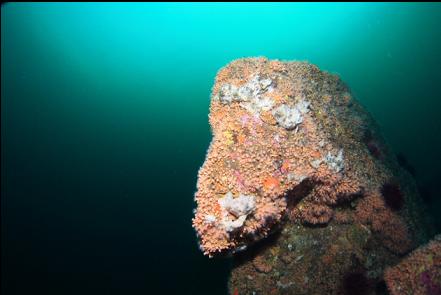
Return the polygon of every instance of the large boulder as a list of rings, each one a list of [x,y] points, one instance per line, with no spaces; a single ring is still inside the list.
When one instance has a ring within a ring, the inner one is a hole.
[[[415,184],[410,175],[399,167],[395,157],[385,142],[371,117],[355,99],[340,78],[306,62],[284,62],[262,58],[247,58],[233,61],[218,72],[212,92],[209,118],[213,136],[205,161],[199,172],[195,199],[197,203],[193,224],[199,238],[201,250],[210,257],[234,253],[236,263],[230,279],[230,291],[235,294],[336,294],[355,288],[352,283],[358,280],[365,290],[380,288],[384,268],[397,262],[400,257],[427,240],[425,214],[420,205]]]

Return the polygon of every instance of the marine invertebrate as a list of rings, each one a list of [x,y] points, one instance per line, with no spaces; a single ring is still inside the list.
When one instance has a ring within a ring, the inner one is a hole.
[[[247,196],[242,194],[235,199],[230,191],[224,197],[219,199],[218,202],[222,210],[222,224],[225,229],[227,233],[229,233],[237,229],[242,227],[247,217],[255,208],[255,203],[254,196]]]
[[[352,212],[348,212],[347,210],[343,211],[336,211],[334,215],[334,218],[335,222],[342,224],[348,224],[352,223],[354,218]]]
[[[312,195],[312,200],[317,203],[320,203],[330,205],[335,205],[340,202],[349,200],[357,196],[362,192],[362,188],[360,186],[357,182],[350,179],[343,179],[338,175],[334,175],[330,177],[327,176],[315,178],[317,185],[314,189]],[[332,165],[330,169],[335,169]]]
[[[356,217],[359,222],[370,225],[373,231],[374,231],[380,235],[383,245],[391,251],[395,253],[402,254],[408,251],[412,245],[411,240],[406,223],[402,219],[401,217],[391,211],[385,204],[383,198],[376,193],[371,193],[363,199],[361,199],[356,208]]]
[[[258,75],[254,75],[243,85],[238,87],[233,84],[225,83],[221,86],[218,94],[214,98],[219,100],[223,104],[229,104],[233,102],[240,102],[240,106],[244,108],[254,115],[258,116],[263,111],[268,111],[272,109],[274,102],[272,99],[264,95],[266,92],[270,92],[274,89],[271,86],[273,82],[270,78],[263,78]]]
[[[373,220],[373,229],[380,234],[380,236],[385,247],[391,251],[398,254],[403,254],[410,250],[412,246],[412,241],[406,223],[398,216],[394,214],[384,213],[379,218]]]
[[[330,168],[334,170],[336,172],[340,172],[342,171],[344,167],[343,151],[341,148],[336,155],[331,154],[329,151],[324,159],[324,160]]]
[[[278,124],[286,129],[293,129],[300,124],[303,120],[303,115],[309,111],[309,107],[310,103],[300,98],[296,104],[292,107],[287,104],[282,104],[273,110],[273,115]]]
[[[387,286],[392,295],[405,294],[413,294],[417,295],[421,294],[441,294],[441,236],[439,235],[426,245],[422,246],[411,253],[411,254],[398,264],[392,267],[387,268],[384,275]]]
[[[272,270],[272,266],[266,262],[264,257],[260,256],[256,256],[253,260],[253,264],[257,271],[263,273],[268,273]]]
[[[342,293],[346,295],[356,295],[354,294],[361,295],[370,294],[372,290],[374,285],[372,281],[367,276],[365,271],[359,270],[355,270],[357,271],[352,271],[348,272],[343,276],[342,285]]]
[[[383,184],[381,188],[381,193],[385,201],[386,205],[390,208],[395,211],[399,210],[403,207],[404,203],[404,197],[402,192],[399,186],[396,182],[391,181]]]
[[[311,224],[325,224],[329,222],[333,215],[333,210],[329,207],[325,205],[318,205],[308,204],[308,205],[301,209],[302,219],[305,222]]]

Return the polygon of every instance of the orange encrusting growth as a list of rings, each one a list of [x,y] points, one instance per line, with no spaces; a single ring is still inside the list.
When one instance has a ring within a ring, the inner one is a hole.
[[[219,71],[213,90],[209,119],[213,134],[213,138],[205,161],[199,172],[197,190],[195,197],[198,206],[192,223],[200,239],[200,244],[204,253],[211,256],[221,252],[232,251],[252,241],[265,237],[280,220],[287,209],[287,196],[292,189],[307,179],[315,183],[314,196],[305,199],[309,212],[322,212],[326,214],[319,218],[319,222],[328,222],[333,214],[333,209],[327,206],[335,203],[346,194],[352,194],[360,190],[358,184],[340,172],[336,172],[325,160],[325,155],[336,155],[340,147],[329,143],[310,110],[303,113],[301,122],[293,130],[285,129],[277,123],[272,110],[283,104],[293,105],[304,100],[314,106],[314,97],[308,95],[303,88],[301,80],[286,76],[286,71],[309,71],[312,66],[306,63],[292,64],[273,62],[261,58],[235,61]],[[258,112],[246,106],[246,102],[234,101],[221,102],[219,97],[225,94],[219,90],[227,84],[242,87],[256,76],[271,80],[271,86],[264,91],[272,109]],[[225,218],[232,218],[216,205],[229,191],[235,197],[241,195],[251,195],[255,200],[255,208],[234,232],[228,232],[225,227]],[[299,214],[307,220],[309,214]]]
[[[400,216],[387,208],[378,193],[378,183],[391,176],[380,171],[367,180],[362,171],[375,171],[375,159],[366,153],[353,152],[361,150],[362,136],[356,137],[353,128],[360,119],[355,116],[348,116],[351,121],[345,123],[326,117],[335,115],[335,110],[326,110],[329,104],[334,104],[334,108],[341,107],[340,112],[345,112],[351,100],[350,95],[343,91],[333,77],[322,72],[315,66],[305,63],[285,63],[258,58],[234,61],[219,71],[213,90],[209,117],[213,138],[204,163],[199,172],[196,195],[197,209],[192,223],[200,239],[200,247],[206,255],[212,256],[219,253],[235,251],[248,244],[265,237],[274,229],[286,213],[295,221],[305,224],[326,224],[334,219],[338,223],[356,222],[369,226],[382,240],[385,247],[395,253],[406,253],[413,245],[406,223]],[[252,199],[252,207],[243,215],[233,214],[218,204],[222,198],[231,193],[234,206],[245,206],[238,201],[241,195]],[[306,85],[306,76],[313,80],[330,79],[325,86],[334,83],[339,87],[326,90],[326,94],[316,93]],[[354,201],[355,212],[340,210],[335,214],[335,208]],[[363,168],[353,168],[354,163],[362,163]],[[301,109],[292,109],[299,104]],[[286,124],[290,120],[297,122]]]
[[[360,294],[374,294],[381,286],[384,268],[393,264],[425,239],[423,212],[417,202],[416,188],[412,179],[402,172],[372,118],[351,94],[349,89],[337,75],[327,73],[306,62],[290,62],[270,61],[263,58],[251,58],[234,61],[219,72],[213,90],[209,117],[213,138],[204,163],[199,172],[196,196],[197,207],[193,224],[199,237],[202,251],[209,257],[224,253],[234,253],[275,232],[272,236],[236,257],[229,283],[230,294],[345,294],[359,290],[347,278],[359,278],[362,284]],[[385,183],[395,179],[399,183],[404,203],[392,212],[389,200],[381,192]],[[367,137],[376,141],[381,149],[381,157],[375,157],[366,142]],[[423,280],[436,290],[433,283],[440,278],[429,271],[424,274]]]
[[[379,234],[382,238],[383,243],[385,247],[394,252],[400,254],[407,252],[412,246],[412,242],[405,223],[400,216],[388,209],[385,204],[379,193],[375,192],[368,195],[359,202],[356,208],[356,217],[358,222],[370,225],[373,231]]]
[[[411,294],[419,295],[432,294],[441,294],[441,236],[438,236],[428,244],[417,249],[396,266],[386,269],[384,276],[388,289],[392,295]]]
[[[280,183],[279,179],[278,179],[274,177],[269,177],[264,180],[263,186],[266,191],[269,191],[278,189],[280,187]]]

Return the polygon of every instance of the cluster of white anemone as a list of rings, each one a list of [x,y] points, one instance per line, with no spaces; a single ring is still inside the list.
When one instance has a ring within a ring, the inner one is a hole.
[[[295,105],[289,104],[282,104],[276,107],[274,100],[264,94],[274,91],[273,82],[270,78],[262,78],[258,75],[255,75],[245,84],[239,87],[226,83],[221,86],[219,91],[215,98],[219,100],[222,104],[229,104],[233,102],[239,102],[240,106],[244,108],[253,115],[259,117],[262,111],[268,111],[272,110],[272,114],[279,125],[286,129],[292,130],[301,123],[302,123],[304,114],[308,113],[310,103],[302,98],[296,98],[297,103]]]

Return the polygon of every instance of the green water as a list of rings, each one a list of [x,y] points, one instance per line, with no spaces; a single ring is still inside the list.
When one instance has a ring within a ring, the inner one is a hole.
[[[415,168],[417,181],[424,187],[425,198],[440,225],[441,192],[438,183],[441,160],[441,4],[89,4],[22,4],[8,3],[1,7],[1,86],[2,186],[1,190],[2,252],[2,294],[226,294],[229,260],[210,260],[200,254],[191,222],[197,171],[203,161],[211,136],[207,119],[210,90],[217,70],[233,59],[250,56],[260,56],[288,60],[308,60],[323,69],[338,73],[350,86],[355,95],[374,116],[397,153],[402,152]]]

